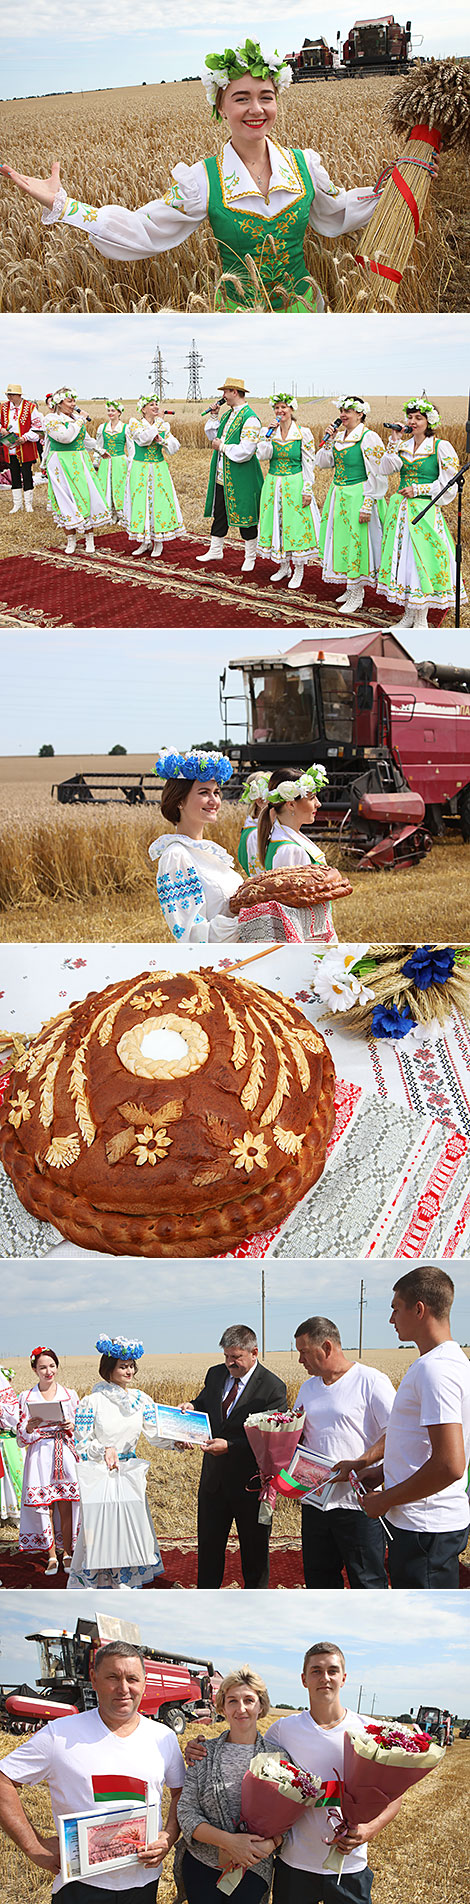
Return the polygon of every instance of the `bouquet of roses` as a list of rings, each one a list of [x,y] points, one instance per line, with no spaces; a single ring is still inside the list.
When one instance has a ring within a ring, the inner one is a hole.
[[[251,1414],[244,1423],[246,1436],[256,1458],[261,1478],[259,1521],[263,1524],[270,1524],[276,1499],[276,1478],[284,1467],[289,1465],[302,1434],[305,1421],[305,1410],[299,1409],[279,1412]]]
[[[446,1751],[417,1727],[384,1720],[370,1721],[363,1733],[351,1733],[346,1730],[344,1742],[344,1767],[341,1795],[342,1831],[359,1824],[368,1824],[392,1802],[439,1765]],[[323,1868],[341,1876],[344,1861],[340,1834],[331,1848]]]
[[[284,1835],[295,1822],[299,1807],[332,1805],[340,1789],[337,1780],[325,1782],[301,1769],[274,1753],[257,1753],[242,1780],[241,1811],[241,1828],[267,1839]],[[244,1874],[242,1865],[224,1873],[218,1881],[218,1889],[227,1897],[238,1886]]]

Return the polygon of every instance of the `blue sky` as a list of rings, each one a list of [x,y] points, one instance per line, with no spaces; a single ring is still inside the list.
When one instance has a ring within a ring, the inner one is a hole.
[[[0,85],[3,97],[159,82],[199,73],[207,50],[217,50],[254,34],[268,51],[275,45],[282,53],[298,47],[306,34],[322,33],[333,43],[339,28],[342,41],[357,14],[355,7],[314,0],[307,8],[302,0],[287,0],[280,17],[271,0],[258,0],[255,16],[245,0],[225,0],[223,16],[214,0],[179,0],[178,17],[179,36],[175,35],[175,11],[171,0],[140,0],[138,11],[131,0],[66,0],[29,0],[29,7],[19,10],[17,0],[3,0],[0,30],[3,52]],[[417,50],[425,56],[468,52],[469,41],[464,0],[452,0],[444,11],[436,0],[417,0],[412,9],[412,31]],[[399,20],[406,18],[406,9],[400,9]]]
[[[424,391],[438,397],[467,394],[469,374],[470,316],[464,312],[453,315],[326,314],[317,316],[312,330],[311,318],[298,316],[294,328],[291,317],[163,314],[97,315],[14,315],[2,313],[0,376],[2,386],[12,379],[20,381],[25,392],[38,398],[66,381],[88,400],[112,393],[132,399],[148,388],[150,366],[156,346],[160,346],[168,378],[166,398],[186,399],[188,385],[187,356],[193,338],[202,357],[201,386],[204,399],[212,396],[230,369],[244,376],[250,391],[259,397],[269,396],[275,388],[296,389],[299,397],[338,396],[344,383],[370,398],[377,394],[404,398]]]
[[[295,642],[282,629],[263,632],[196,629],[178,632],[178,663],[175,667],[173,631],[101,629],[98,643],[95,630],[42,631],[27,630],[0,633],[2,708],[0,712],[0,779],[2,755],[35,756],[45,739],[51,742],[57,755],[68,753],[94,754],[108,751],[118,741],[130,752],[155,753],[162,744],[186,747],[210,740],[218,742],[223,732],[219,710],[219,677],[231,658],[286,652]],[[463,665],[468,664],[468,633],[447,629],[404,636],[405,645],[416,661],[427,658]],[[227,691],[239,696],[243,684],[238,668],[227,678]],[[242,703],[230,709],[234,720],[243,718]]]
[[[65,1260],[50,1258],[46,1278],[35,1261],[0,1261],[2,1292],[2,1358],[28,1354],[33,1340],[49,1339],[60,1355],[92,1355],[99,1329],[112,1327],[114,1333],[137,1333],[150,1354],[205,1352],[212,1358],[224,1328],[236,1320],[260,1330],[260,1268],[254,1261],[237,1263],[236,1288],[227,1292],[227,1275],[224,1263],[159,1262],[158,1267],[143,1260],[82,1261],[78,1283]],[[395,1262],[382,1266],[353,1262],[334,1264],[325,1260],[314,1265],[295,1261],[289,1264],[288,1289],[283,1265],[266,1263],[266,1352],[291,1348],[295,1330],[307,1314],[322,1313],[338,1323],[345,1348],[357,1350],[360,1280],[365,1278],[367,1305],[364,1317],[364,1350],[396,1349],[398,1337],[389,1323],[390,1293],[401,1269]],[[470,1343],[470,1266],[458,1262],[451,1271],[457,1291],[452,1313],[453,1335],[462,1343]],[[298,1369],[294,1347],[292,1369]]]
[[[56,1592],[46,1606],[45,1591],[12,1592],[3,1595],[1,1677],[4,1682],[34,1681],[37,1671],[35,1647],[24,1639],[25,1632],[66,1627],[71,1631],[87,1607],[138,1622],[144,1642],[158,1648],[212,1659],[222,1672],[248,1659],[264,1676],[273,1703],[305,1704],[299,1676],[304,1652],[315,1639],[333,1638],[345,1653],[348,1669],[344,1698],[356,1710],[361,1682],[363,1687],[361,1710],[369,1710],[375,1693],[375,1712],[398,1714],[427,1701],[445,1706],[465,1717],[470,1711],[470,1603],[464,1594],[389,1594],[385,1626],[382,1593],[344,1593],[332,1615],[331,1594],[318,1591],[315,1596],[292,1591],[281,1596],[246,1592],[235,1595],[221,1592],[140,1594],[138,1607],[135,1594],[125,1589],[120,1592],[118,1610],[114,1593]]]

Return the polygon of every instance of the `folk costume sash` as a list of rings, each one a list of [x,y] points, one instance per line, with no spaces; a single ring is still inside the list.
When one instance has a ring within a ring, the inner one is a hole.
[[[342,446],[336,443],[333,447],[334,469],[334,481],[336,487],[349,487],[365,481],[367,477],[367,470],[361,447],[364,436],[366,432],[363,430],[360,438],[354,444]]]
[[[31,401],[21,400],[18,411],[18,420],[20,436],[10,443],[3,445],[7,457],[16,456],[19,463],[31,463],[37,460],[39,453],[39,446],[37,442],[23,442],[23,437],[32,427],[32,415],[33,405]],[[0,426],[2,430],[9,430],[9,413],[14,407],[8,400],[0,406]]]
[[[432,451],[424,457],[410,460],[400,452],[401,470],[399,487],[400,491],[413,484],[419,485],[429,489],[439,478],[438,440],[436,440]]]
[[[263,482],[263,478],[257,458],[253,456],[246,464],[238,464],[223,456],[223,485],[228,524],[238,527],[256,526],[259,518],[259,503]],[[234,412],[226,410],[220,418],[218,428],[221,436],[228,423],[225,441],[230,444],[240,444],[242,427],[248,419],[257,415],[247,403]],[[212,454],[204,513],[205,517],[213,516],[218,462],[220,451],[216,445]]]
[[[259,293],[246,267],[247,254],[253,259],[260,279],[273,309],[285,311],[286,305],[279,288],[289,293],[291,299],[302,297],[312,304],[312,288],[307,281],[303,246],[315,190],[303,152],[293,148],[290,155],[295,164],[300,195],[291,205],[267,218],[256,212],[242,211],[227,203],[221,164],[217,157],[209,157],[205,162],[209,188],[208,203],[208,217],[217,243],[223,272],[233,275],[241,282],[242,296],[232,282],[227,285],[227,303],[237,307],[242,303],[248,309],[254,306]],[[275,251],[269,241],[273,236],[275,240]]]

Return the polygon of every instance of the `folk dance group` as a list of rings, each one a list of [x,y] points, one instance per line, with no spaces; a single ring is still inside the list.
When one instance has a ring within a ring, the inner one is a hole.
[[[342,587],[338,600],[340,614],[350,618],[362,607],[366,586],[404,610],[399,626],[425,628],[429,608],[447,609],[455,602],[455,549],[441,509],[458,494],[451,477],[458,471],[458,458],[450,442],[438,435],[440,416],[428,398],[411,398],[405,406],[403,428],[391,432],[387,450],[379,436],[367,427],[368,403],[360,396],[343,396],[337,402],[338,417],[316,451],[311,429],[297,423],[297,401],[290,393],[279,393],[271,399],[276,422],[265,430],[248,402],[243,380],[232,378],[223,387],[224,410],[219,419],[220,405],[213,405],[204,430],[214,448],[204,514],[213,516],[210,544],[200,563],[222,562],[228,526],[238,526],[245,547],[242,571],[253,571],[257,557],[277,563],[270,579],[274,584],[286,582],[290,590],[301,587],[306,565],[321,564],[323,583]],[[313,494],[316,468],[332,469],[332,478],[321,516]],[[390,478],[399,474],[399,490],[385,502]],[[415,522],[421,506],[430,501],[433,505],[420,523]],[[264,483],[258,463],[269,464]]]
[[[318,793],[328,779],[324,767],[315,765],[301,773],[288,769],[251,776],[241,796],[250,816],[242,828],[238,853],[239,870],[227,850],[205,835],[205,827],[216,823],[222,802],[222,790],[233,774],[232,764],[226,756],[194,750],[189,753],[165,753],[158,757],[154,771],[164,783],[161,798],[162,817],[172,825],[172,832],[164,832],[148,847],[151,860],[157,862],[157,894],[165,920],[175,940],[193,943],[249,939],[255,936],[315,942],[326,947],[337,943],[330,899],[310,907],[268,906],[260,930],[251,922],[249,906],[242,920],[230,911],[230,900],[243,884],[242,875],[327,865],[323,851],[300,829],[313,825],[320,803]]]
[[[66,554],[75,554],[78,537],[84,537],[86,553],[94,553],[94,529],[114,522],[126,526],[130,538],[138,544],[132,553],[137,557],[147,552],[156,557],[162,553],[163,543],[181,532],[183,525],[180,507],[163,452],[171,455],[180,448],[156,399],[138,398],[136,415],[125,425],[123,401],[114,397],[106,401],[106,421],[98,426],[96,438],[90,436],[74,390],[64,387],[49,396],[44,414],[33,404],[28,404],[24,421],[12,417],[10,401],[7,416],[1,413],[2,437],[10,446],[10,469],[17,459],[13,447],[21,434],[22,455],[37,458],[42,439],[42,465],[48,477],[48,507],[57,526],[66,530]],[[21,488],[14,493],[13,514],[22,504]],[[25,505],[32,510],[32,497],[25,495]]]
[[[0,1387],[0,1433],[2,1448],[9,1444],[6,1496],[2,1502],[3,1518],[16,1518],[20,1508],[19,1549],[26,1554],[46,1557],[46,1576],[57,1575],[60,1555],[70,1586],[113,1587],[124,1584],[141,1588],[164,1570],[145,1492],[146,1463],[136,1459],[136,1447],[142,1433],[151,1444],[169,1448],[158,1440],[154,1399],[135,1385],[138,1361],[143,1353],[143,1344],[123,1338],[99,1337],[96,1346],[100,1356],[98,1379],[91,1393],[80,1401],[77,1392],[60,1381],[58,1357],[53,1349],[40,1345],[30,1354],[34,1383],[18,1395],[12,1384],[12,1371],[2,1370],[3,1383]]]

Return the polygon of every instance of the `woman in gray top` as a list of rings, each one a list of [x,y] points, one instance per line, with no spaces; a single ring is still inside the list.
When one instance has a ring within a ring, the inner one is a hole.
[[[263,1739],[258,1730],[259,1718],[266,1715],[270,1706],[267,1688],[256,1673],[246,1666],[223,1678],[216,1697],[216,1710],[226,1718],[229,1729],[216,1738],[207,1741],[205,1758],[187,1769],[177,1811],[182,1836],[175,1858],[175,1876],[180,1885],[178,1897],[186,1897],[188,1904],[207,1904],[219,1897],[217,1881],[223,1867],[243,1865],[244,1873],[236,1894],[240,1904],[267,1904],[271,1881],[274,1850],[282,1839],[263,1839],[252,1833],[239,1831],[242,1780],[255,1754],[263,1749]]]

